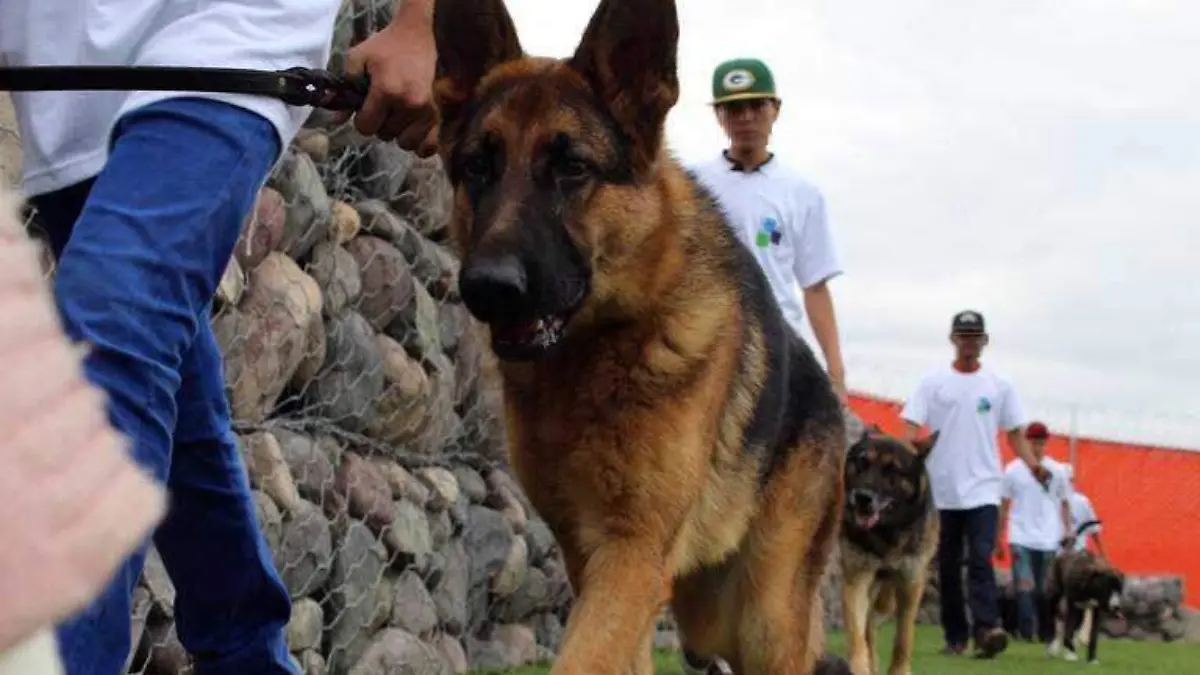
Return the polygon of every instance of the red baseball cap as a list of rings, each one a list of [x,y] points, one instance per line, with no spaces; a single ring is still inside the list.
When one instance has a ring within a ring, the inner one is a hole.
[[[1028,439],[1047,439],[1049,435],[1048,429],[1043,423],[1035,421],[1028,425],[1025,431],[1025,437]]]

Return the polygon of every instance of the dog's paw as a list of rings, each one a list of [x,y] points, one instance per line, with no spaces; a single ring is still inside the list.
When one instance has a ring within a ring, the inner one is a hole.
[[[1099,663],[1100,663],[1098,659],[1092,659],[1088,661],[1089,666],[1090,665],[1099,665]]]
[[[1079,660],[1079,656],[1073,651],[1069,650],[1064,650],[1062,654],[1063,659],[1069,662],[1075,662]]]

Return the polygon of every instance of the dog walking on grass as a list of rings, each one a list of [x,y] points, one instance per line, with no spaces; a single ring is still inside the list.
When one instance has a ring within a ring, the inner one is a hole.
[[[917,614],[926,583],[927,572],[938,547],[939,521],[924,463],[938,435],[907,442],[886,434],[877,428],[866,429],[860,439],[849,448],[845,471],[846,498],[840,540],[840,555],[843,574],[843,610],[848,642],[850,668],[853,675],[871,675],[878,670],[878,648],[875,631],[877,619],[894,614],[897,627],[888,675],[910,675]]]
[[[1103,558],[1087,550],[1071,550],[1060,553],[1053,561],[1048,571],[1046,583],[1047,601],[1056,618],[1054,638],[1047,650],[1048,655],[1072,661],[1078,660],[1075,646],[1077,634],[1087,647],[1087,659],[1089,663],[1098,663],[1097,652],[1100,623],[1104,614],[1120,615],[1124,588],[1124,574]]]
[[[761,269],[726,221],[718,204],[665,149],[664,123],[679,94],[676,59],[679,25],[672,0],[603,0],[572,57],[560,61],[525,56],[510,16],[501,0],[439,0],[434,20],[440,61],[434,94],[440,120],[436,141],[455,192],[450,231],[462,264],[458,287],[467,310],[487,327],[502,386],[513,470],[560,545],[576,595],[554,675],[650,674],[655,619],[668,603],[678,621],[682,647],[694,653],[723,658],[737,674],[810,675],[825,647],[818,587],[835,545],[843,498],[844,424],[838,398],[813,352],[785,323]]]

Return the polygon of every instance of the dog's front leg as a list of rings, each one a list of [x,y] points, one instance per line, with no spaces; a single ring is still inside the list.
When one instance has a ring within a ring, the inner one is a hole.
[[[1099,608],[1089,608],[1087,615],[1089,620],[1084,621],[1087,625],[1086,635],[1087,639],[1087,659],[1089,663],[1098,663],[1097,658],[1097,647],[1100,623],[1098,613],[1102,610]]]
[[[888,675],[912,675],[912,659],[916,637],[915,633],[917,617],[925,585],[925,569],[919,568],[908,573],[912,577],[906,579],[897,586],[896,632]]]
[[[868,628],[867,623],[873,621],[870,592],[874,574],[868,571],[859,570],[844,578],[842,591],[843,615],[847,639],[848,659],[852,675],[872,675],[876,659],[866,638]]]
[[[1083,621],[1076,637],[1077,642],[1085,646],[1089,644],[1092,621],[1094,614],[1094,609],[1090,607],[1084,608]]]
[[[579,580],[577,595],[568,620],[561,650],[552,670],[552,675],[624,675],[628,672],[643,672],[648,664],[650,642],[646,638],[658,613],[668,599],[665,577],[665,557],[660,552],[658,542],[623,540],[603,543],[585,561],[580,560],[581,569],[572,575]]]
[[[1062,656],[1069,661],[1074,661],[1078,660],[1075,638],[1082,620],[1082,614],[1083,610],[1074,602],[1068,599],[1067,606],[1064,630],[1064,642],[1065,650]]]

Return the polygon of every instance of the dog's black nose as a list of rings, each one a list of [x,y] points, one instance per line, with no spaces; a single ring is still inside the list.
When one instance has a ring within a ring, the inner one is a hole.
[[[464,304],[478,319],[485,322],[520,313],[525,304],[528,290],[524,266],[515,255],[502,255],[477,258],[469,261],[459,273],[459,291]]]
[[[875,500],[872,494],[863,490],[856,489],[851,491],[849,496],[851,505],[856,509],[861,510],[869,510],[873,508]]]

